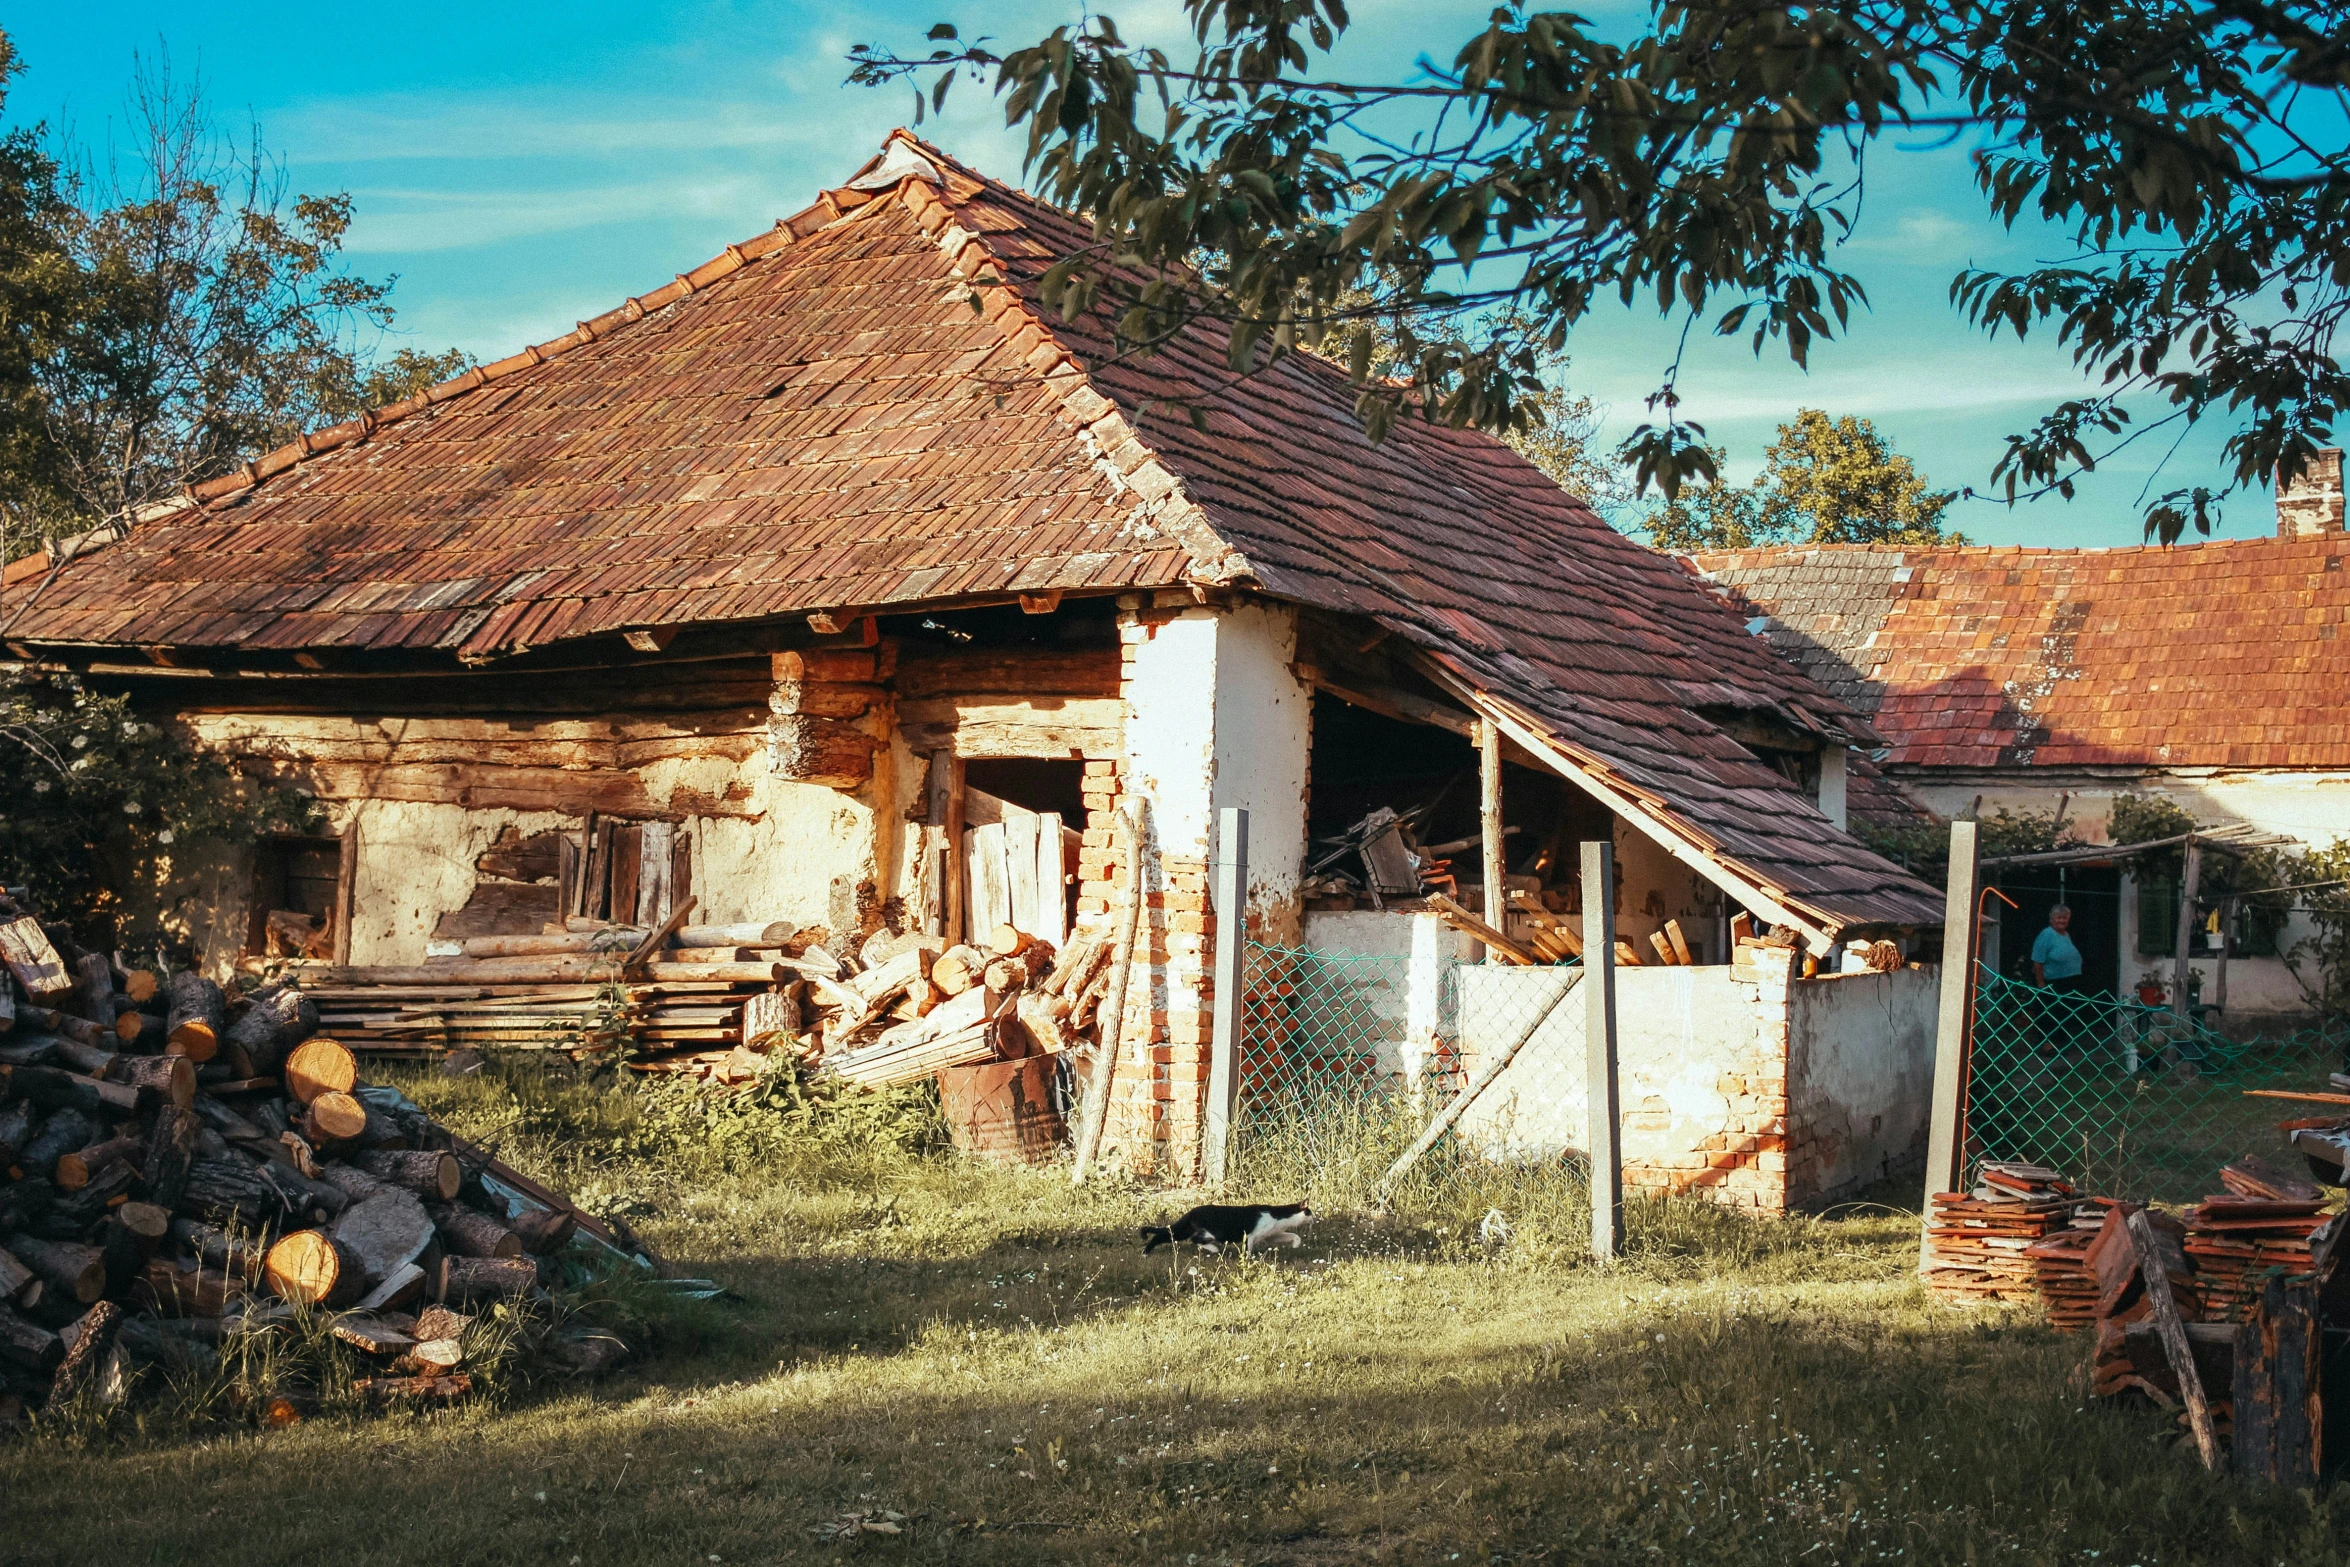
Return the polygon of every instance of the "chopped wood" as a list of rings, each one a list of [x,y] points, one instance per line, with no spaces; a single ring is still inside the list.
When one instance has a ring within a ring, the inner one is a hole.
[[[84,1305],[97,1301],[104,1292],[107,1279],[103,1253],[96,1247],[74,1242],[49,1240],[18,1232],[0,1237],[0,1249],[5,1249],[50,1288],[68,1300]]]
[[[357,1099],[345,1092],[329,1090],[314,1095],[305,1108],[301,1124],[302,1135],[313,1148],[357,1140],[368,1128],[367,1112]]]
[[[462,1365],[464,1357],[460,1340],[454,1336],[412,1341],[412,1346],[394,1365],[393,1369],[399,1373],[429,1377],[445,1376],[455,1371]]]
[[[356,1299],[365,1286],[358,1258],[325,1230],[310,1229],[293,1232],[276,1241],[266,1252],[262,1272],[263,1283],[279,1298],[295,1304],[340,1304]]]
[[[1431,893],[1425,901],[1446,923],[1483,943],[1488,950],[1519,966],[1543,966],[1535,955],[1472,915],[1451,899],[1441,894]]]
[[[68,1402],[94,1384],[104,1367],[125,1319],[121,1306],[112,1301],[99,1300],[62,1337],[71,1341],[57,1368],[48,1399],[53,1407]]]
[[[357,1062],[351,1052],[339,1042],[324,1038],[312,1038],[299,1045],[287,1056],[284,1067],[284,1078],[288,1092],[297,1102],[307,1105],[322,1093],[333,1092],[348,1093],[357,1081]]]
[[[75,980],[36,919],[27,916],[0,922],[0,961],[34,1002],[45,1002],[68,995],[74,990]]]
[[[522,1258],[482,1258],[449,1255],[441,1261],[434,1297],[439,1302],[463,1305],[525,1293],[537,1285],[537,1267],[532,1261]]]
[[[417,1150],[370,1150],[354,1155],[350,1162],[361,1170],[428,1200],[443,1202],[454,1201],[462,1182],[462,1170],[454,1153]]]
[[[199,973],[185,971],[173,975],[168,983],[167,1048],[198,1063],[211,1060],[219,1048],[220,1039],[227,1026],[225,998],[219,986]]]
[[[512,1258],[520,1255],[523,1249],[521,1238],[509,1228],[488,1216],[460,1207],[450,1206],[432,1210],[433,1221],[447,1250],[454,1255],[477,1258]]]

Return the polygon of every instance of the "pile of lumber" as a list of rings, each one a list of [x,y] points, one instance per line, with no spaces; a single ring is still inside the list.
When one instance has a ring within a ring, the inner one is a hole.
[[[2033,1253],[2069,1230],[2088,1201],[2058,1172],[2034,1165],[2014,1162],[1986,1162],[1973,1192],[1936,1194],[1927,1227],[1928,1259],[1924,1276],[1929,1291],[1938,1298],[1957,1301],[2038,1304],[2044,1300],[2043,1279],[2057,1259]]]
[[[703,1057],[724,1057],[753,1038],[772,1036],[773,1003],[758,1001],[807,975],[838,977],[842,965],[789,923],[676,926],[655,931],[575,918],[539,934],[470,937],[416,965],[281,964],[274,972],[295,978],[320,1006],[322,1025],[363,1056],[439,1058],[456,1051],[560,1051],[581,1057],[632,1045],[640,1065],[652,1070],[697,1070]]]
[[[574,1245],[610,1247],[610,1233],[567,1203],[445,1132],[396,1091],[362,1084],[352,1051],[320,1033],[316,1000],[287,983],[236,995],[195,972],[159,977],[74,945],[69,931],[0,896],[0,1230],[0,1402],[11,1412],[92,1391],[120,1390],[140,1363],[202,1360],[230,1335],[289,1317],[300,1306],[332,1309],[335,1333],[378,1364],[361,1390],[382,1401],[450,1400],[470,1390],[462,1341],[470,1310],[503,1298],[534,1295],[559,1275],[554,1253]],[[617,1345],[581,1342],[582,1367],[615,1357]]]

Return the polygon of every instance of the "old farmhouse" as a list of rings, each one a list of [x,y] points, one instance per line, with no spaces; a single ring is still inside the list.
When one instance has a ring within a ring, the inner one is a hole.
[[[1885,739],[1876,766],[1889,784],[1940,816],[2008,810],[2057,813],[2075,838],[2100,843],[2114,798],[2127,792],[2167,798],[2207,825],[2237,824],[2318,849],[2350,834],[2350,727],[2341,700],[2350,676],[2350,536],[2344,535],[2339,453],[2330,453],[2306,484],[2281,495],[2275,537],[2150,549],[1795,547],[1702,555],[1691,563],[1770,644],[1862,714]],[[2015,900],[1986,959],[2012,970],[2059,898],[2073,906],[2091,982],[2123,994],[2172,955],[2180,889],[2119,860],[2008,873],[2006,890]],[[2277,933],[2221,929],[2220,908],[2198,902],[2191,957],[2212,982],[2199,993],[2213,1001],[2220,953],[2228,952],[2227,1026],[2253,1030],[2308,1011],[2304,990],[2279,954],[2308,932],[2298,916]]]
[[[1525,906],[1573,923],[1574,842],[1612,836],[1621,860],[1621,932],[1639,953],[1672,922],[1687,960],[1625,974],[1656,995],[1627,1001],[1625,1107],[1633,1178],[1773,1207],[1817,1199],[1917,1158],[1931,1057],[1931,972],[1835,975],[1845,943],[1940,923],[1939,896],[1840,831],[1846,751],[1881,744],[1854,704],[1779,656],[1673,560],[1630,543],[1494,440],[1408,422],[1379,446],[1363,438],[1343,375],[1299,355],[1237,378],[1209,325],[1148,358],[1118,352],[1106,307],[1063,324],[1035,306],[1040,274],[1086,237],[1082,226],[905,135],[812,208],[565,335],[260,459],[109,544],[13,565],[0,623],[11,656],[129,690],[247,769],[315,792],[332,834],[192,866],[202,959],[223,969],[266,939],[270,912],[303,912],[346,964],[415,964],[452,936],[537,929],[568,914],[656,917],[690,889],[704,918],[955,933],[991,917],[1101,925],[1124,898],[1112,813],[1147,800],[1149,982],[1131,993],[1114,1135],[1130,1164],[1180,1173],[1195,1167],[1207,1066],[1211,935],[1210,868],[1219,808],[1251,812],[1249,930],[1294,945],[1328,919],[1368,946],[1418,939],[1414,896],[1344,913],[1307,876],[1319,848],[1380,807],[1415,808],[1424,845],[1476,834],[1481,739],[1509,827],[1508,873]],[[1785,934],[1730,963],[1733,915]],[[1471,852],[1451,872],[1471,907],[1479,875]]]

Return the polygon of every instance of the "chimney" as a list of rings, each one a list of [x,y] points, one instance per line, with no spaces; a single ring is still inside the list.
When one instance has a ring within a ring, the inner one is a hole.
[[[2342,450],[2335,448],[2320,449],[2305,472],[2289,485],[2280,482],[2275,495],[2279,537],[2345,532],[2345,513]]]

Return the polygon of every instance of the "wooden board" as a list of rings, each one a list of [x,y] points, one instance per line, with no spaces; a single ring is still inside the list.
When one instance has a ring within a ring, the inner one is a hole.
[[[0,960],[32,999],[43,1002],[70,994],[76,982],[36,920],[24,917],[0,924]]]
[[[562,889],[555,885],[491,880],[479,881],[465,905],[442,916],[431,933],[434,941],[452,941],[498,934],[532,934],[561,917],[560,899]]]
[[[1006,872],[1003,823],[991,822],[971,828],[966,836],[967,889],[966,931],[982,933],[1011,920],[1011,891]]]
[[[1067,901],[1065,895],[1065,866],[1064,827],[1058,813],[1044,813],[1038,817],[1033,865],[1035,925],[1019,927],[1058,949],[1066,940]]]
[[[1023,757],[1047,759],[1112,758],[1123,753],[1125,704],[1119,697],[1059,697],[990,693],[899,701],[897,712],[899,727],[910,749],[920,752],[947,751],[963,757]]]
[[[1018,930],[1032,934],[1037,930],[1038,892],[1036,871],[1040,818],[1024,811],[1015,816],[1010,816],[1001,824],[1010,923]]]

